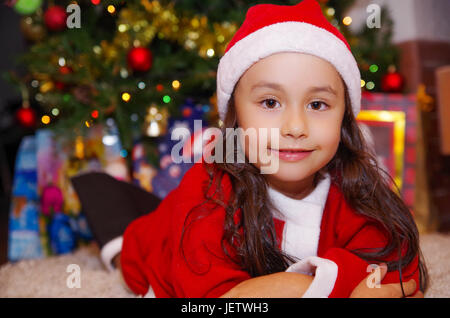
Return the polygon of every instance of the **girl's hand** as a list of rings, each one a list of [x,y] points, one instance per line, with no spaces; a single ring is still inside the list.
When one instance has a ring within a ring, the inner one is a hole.
[[[400,283],[382,284],[378,288],[374,287],[369,287],[369,283],[373,278],[371,273],[367,277],[362,280],[359,284],[353,291],[350,296],[350,298],[402,298],[403,296]],[[424,298],[423,292],[419,291],[414,295],[412,296],[416,288],[416,282],[412,279],[403,284],[403,288],[407,298]],[[386,264],[380,264],[380,281],[384,278],[387,272],[387,268]]]
[[[220,297],[223,298],[300,298],[308,288],[314,278],[312,276],[289,272],[281,272],[252,278],[242,282]]]

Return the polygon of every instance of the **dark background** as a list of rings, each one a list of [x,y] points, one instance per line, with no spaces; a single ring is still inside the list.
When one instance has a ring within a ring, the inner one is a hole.
[[[5,263],[7,254],[8,220],[10,199],[10,194],[12,183],[16,151],[23,136],[32,132],[23,130],[20,126],[15,123],[15,119],[13,115],[16,111],[11,111],[19,108],[21,104],[21,97],[19,91],[13,86],[8,83],[0,75],[0,264]],[[1,3],[0,5],[0,73],[13,69],[21,73],[20,68],[14,66],[16,57],[26,50],[28,45],[23,37],[19,27],[20,17],[10,8]]]

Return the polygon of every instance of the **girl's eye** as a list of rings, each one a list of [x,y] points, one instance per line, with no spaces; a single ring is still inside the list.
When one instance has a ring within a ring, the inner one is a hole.
[[[263,100],[261,103],[264,107],[269,109],[273,109],[277,107],[277,104],[279,104],[276,100],[272,99],[266,99],[267,100]]]
[[[325,110],[330,107],[325,103],[320,101],[314,101],[308,105],[308,108],[313,110],[320,111]]]

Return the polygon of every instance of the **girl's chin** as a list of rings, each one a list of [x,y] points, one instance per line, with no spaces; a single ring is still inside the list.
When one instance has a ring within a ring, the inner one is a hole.
[[[278,171],[274,173],[270,174],[267,174],[268,178],[272,178],[277,180],[281,182],[297,182],[305,179],[311,176],[311,171],[303,171],[297,168],[297,169],[291,166],[291,167],[280,164]]]

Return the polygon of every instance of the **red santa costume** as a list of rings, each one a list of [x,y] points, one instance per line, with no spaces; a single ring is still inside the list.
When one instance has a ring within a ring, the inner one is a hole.
[[[250,278],[249,274],[238,266],[227,257],[222,248],[221,242],[225,217],[225,210],[222,206],[206,205],[207,214],[195,221],[189,231],[184,232],[183,251],[180,244],[188,218],[189,211],[195,206],[205,201],[203,190],[210,179],[203,162],[195,164],[185,175],[179,186],[167,195],[156,210],[132,222],[124,233],[121,257],[121,263],[124,280],[134,293],[151,297],[219,297],[241,282]],[[354,254],[351,250],[362,250],[386,246],[387,239],[380,226],[355,212],[345,201],[343,195],[335,184],[331,183],[329,174],[322,180],[311,194],[301,200],[291,199],[269,187],[268,192],[269,198],[283,215],[273,214],[276,233],[280,248],[301,260],[288,267],[287,271],[314,275],[313,281],[303,297],[348,297],[352,291],[370,272],[370,264]],[[403,282],[413,278],[419,287],[418,257],[401,271]],[[228,175],[224,175],[220,189],[226,201],[230,198],[232,187]],[[381,283],[399,282],[399,271],[392,271],[387,274]],[[216,191],[213,186],[210,193]]]
[[[169,193],[156,210],[132,222],[123,235],[111,245],[122,247],[121,263],[124,280],[133,292],[142,295],[161,297],[219,297],[241,282],[250,278],[249,274],[229,259],[223,251],[222,240],[225,212],[223,207],[208,203],[204,207],[206,213],[191,224],[189,210],[206,200],[203,189],[209,178],[205,168],[207,163],[196,163],[185,175],[178,188]],[[286,270],[314,275],[314,279],[303,297],[348,297],[352,291],[370,272],[369,264],[351,251],[385,247],[387,238],[380,225],[355,212],[346,202],[338,187],[326,176],[309,196],[301,200],[294,200],[270,188],[267,194],[282,215],[273,214],[275,228],[280,249],[300,259]],[[278,52],[297,52],[315,55],[331,63],[340,74],[348,89],[352,109],[355,116],[359,112],[361,95],[360,76],[357,64],[344,37],[324,16],[318,3],[314,0],[305,0],[294,6],[283,6],[267,4],[256,5],[250,8],[242,25],[229,44],[219,64],[217,75],[217,93],[219,114],[223,120],[226,113],[228,101],[238,80],[246,70],[258,60]],[[414,278],[419,287],[418,257],[401,271],[403,280]],[[232,188],[230,178],[225,174],[218,192],[229,198]],[[399,272],[394,271],[387,274],[381,283],[400,282]],[[239,219],[240,209],[235,215]]]

